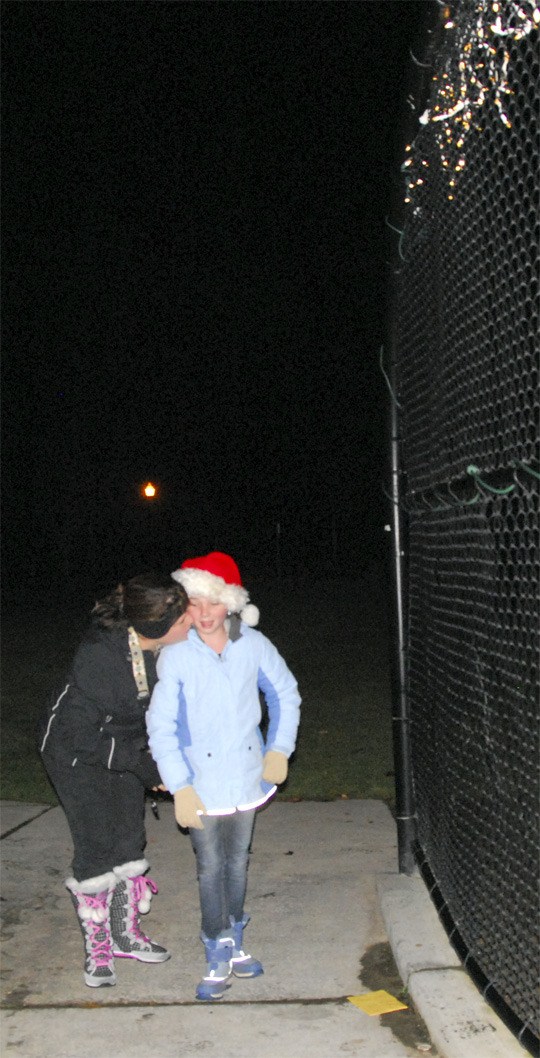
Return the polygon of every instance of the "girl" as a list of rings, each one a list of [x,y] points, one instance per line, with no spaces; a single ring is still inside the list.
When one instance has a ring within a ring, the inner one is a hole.
[[[173,794],[178,825],[188,828],[196,856],[202,921],[201,937],[206,949],[206,973],[196,990],[197,999],[211,1001],[221,999],[232,973],[240,977],[254,977],[264,972],[260,963],[242,950],[242,933],[249,919],[244,913],[248,857],[256,809],[267,801],[287,776],[288,759],[295,747],[300,701],[296,681],[273,644],[253,627],[258,621],[258,610],[250,604],[234,559],[219,551],[186,561],[172,576],[187,590],[192,625],[186,641],[164,651],[158,663],[158,680],[147,715],[150,748],[166,788]],[[260,730],[261,710],[259,690],[266,700],[270,720],[265,744]]]
[[[143,855],[146,842],[144,822],[145,788],[161,789],[159,773],[149,753],[146,739],[145,714],[156,678],[156,659],[161,647],[185,639],[192,619],[186,614],[188,600],[184,589],[169,576],[149,574],[132,578],[94,606],[92,623],[74,658],[67,679],[49,707],[42,726],[39,751],[67,818],[75,848],[71,876],[65,883],[70,892],[84,938],[86,954],[84,980],[90,988],[116,984],[114,956],[157,964],[170,958],[166,949],[150,940],[140,931],[138,915],[149,910],[152,894],[158,891],[152,879],[143,876],[150,866]]]

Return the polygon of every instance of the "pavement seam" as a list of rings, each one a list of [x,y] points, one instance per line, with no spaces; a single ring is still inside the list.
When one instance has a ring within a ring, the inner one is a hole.
[[[82,1001],[78,1002],[32,1004],[20,1005],[1,1003],[0,1010],[18,1012],[39,1012],[45,1010],[66,1010],[107,1009],[148,1008],[164,1008],[192,1007],[199,1009],[204,1007],[227,1006],[318,1006],[336,1004],[344,1004],[349,1001],[347,996],[320,998],[283,998],[254,1000],[230,999],[226,1002],[207,1003],[196,1000],[175,1001],[143,1000],[139,1001],[121,1000],[109,1002]]]
[[[40,812],[28,819],[18,824],[0,835],[0,841],[9,837],[24,827],[29,825],[48,812],[58,806],[52,805],[46,807]]]
[[[417,975],[422,974],[434,973],[434,974],[452,971],[462,972],[470,980],[470,975],[464,966],[450,963],[452,964],[444,965],[440,964],[436,966],[419,967],[410,971],[407,980],[407,987],[410,980]]]

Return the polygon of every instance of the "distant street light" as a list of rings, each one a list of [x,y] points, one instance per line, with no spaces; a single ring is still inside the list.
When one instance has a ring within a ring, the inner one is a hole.
[[[156,498],[157,492],[157,488],[149,481],[141,488],[141,492],[144,498],[151,500]]]

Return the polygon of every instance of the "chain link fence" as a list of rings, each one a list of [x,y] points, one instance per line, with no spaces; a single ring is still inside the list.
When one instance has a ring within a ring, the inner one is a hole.
[[[534,3],[464,1],[440,8],[440,21],[423,64],[429,83],[417,133],[405,153],[406,202],[397,258],[393,399],[397,403],[401,438],[401,499],[407,526],[407,680],[419,862],[435,891],[465,963],[474,961],[486,985],[486,994],[509,1011],[522,1041],[538,1036],[538,731],[538,348],[538,31],[540,12]]]

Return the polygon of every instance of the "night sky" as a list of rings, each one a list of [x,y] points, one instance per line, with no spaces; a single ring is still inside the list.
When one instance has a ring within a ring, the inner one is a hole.
[[[287,575],[351,571],[383,545],[386,394],[378,353],[385,336],[392,234],[384,219],[394,214],[412,48],[421,53],[428,2],[148,2],[8,2],[3,3],[3,518],[5,587],[47,585],[53,593],[83,581],[98,591],[145,567],[175,568],[184,557],[217,548],[234,553],[243,569]],[[139,499],[138,486],[149,478],[161,487],[154,505]]]

